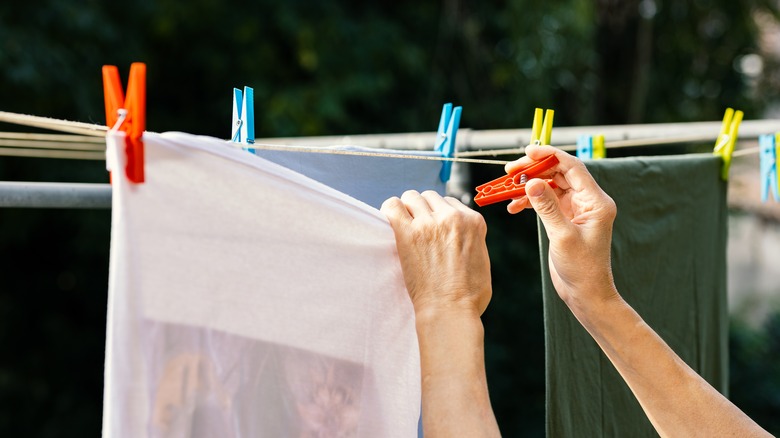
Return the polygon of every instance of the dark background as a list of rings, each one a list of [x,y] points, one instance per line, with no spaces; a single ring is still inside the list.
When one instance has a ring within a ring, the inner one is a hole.
[[[530,127],[534,106],[556,109],[555,126],[717,120],[727,105],[744,110],[748,119],[760,118],[778,96],[776,61],[759,42],[778,22],[775,1],[678,0],[436,1],[289,1],[141,0],[129,3],[92,0],[30,0],[0,2],[0,110],[104,124],[101,65],[117,64],[123,77],[134,60],[148,64],[148,130],[177,130],[226,138],[230,135],[232,86],[255,88],[257,137],[432,131],[437,127],[442,102],[464,105],[462,127],[485,129]],[[100,434],[110,211],[2,209],[0,213],[0,436],[55,437],[96,436]],[[508,216],[501,205],[482,209],[488,223],[495,296],[485,316],[489,384],[496,415],[505,436],[544,436],[544,348],[536,224],[533,214]],[[731,399],[771,432],[780,433],[780,317],[773,317],[761,331],[735,320],[731,332]],[[0,180],[107,182],[103,162],[0,157]],[[761,55],[763,70],[757,74],[744,70],[744,55]],[[477,166],[472,169],[474,182],[496,177],[502,170]],[[0,130],[31,130],[0,124]]]

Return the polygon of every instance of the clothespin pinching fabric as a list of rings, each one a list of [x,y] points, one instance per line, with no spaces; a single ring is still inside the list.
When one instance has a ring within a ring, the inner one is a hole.
[[[446,103],[443,107],[436,138],[434,150],[441,153],[442,157],[449,158],[453,158],[455,153],[457,134],[461,117],[462,107],[460,106],[453,108],[453,103]],[[441,181],[445,182],[449,181],[451,173],[452,161],[443,161],[440,176]]]
[[[738,129],[744,115],[742,111],[736,111],[731,108],[727,108],[723,118],[721,130],[718,136],[713,153],[722,157],[723,161],[723,165],[721,177],[724,181],[728,180],[731,161],[738,135]]]
[[[145,130],[146,112],[146,65],[142,63],[132,63],[130,70],[126,96],[124,95],[117,67],[110,65],[103,66],[102,71],[104,90],[104,99],[106,114],[106,125],[111,130],[117,130],[125,132],[126,173],[128,180],[134,183],[144,183],[144,146],[142,137]]]
[[[577,157],[582,160],[589,159],[602,159],[606,157],[605,139],[603,135],[592,136],[586,135],[582,135],[577,138]]]
[[[515,199],[526,195],[525,186],[528,180],[542,176],[560,162],[553,154],[546,158],[526,166],[506,175],[476,187],[477,193],[474,198],[474,202],[480,207],[499,202]],[[554,114],[553,110],[547,110],[544,120],[542,120],[543,109],[535,109],[534,121],[532,127],[531,144],[542,145],[550,144],[553,118]],[[544,180],[552,187],[558,187],[553,180],[548,178]]]
[[[231,140],[236,143],[249,145],[254,144],[255,140],[254,117],[254,101],[253,88],[245,86],[243,91],[237,88],[233,89],[232,135]],[[255,153],[254,148],[245,147],[250,152]]]
[[[777,166],[777,138],[779,134],[759,135],[759,149],[761,188],[761,196],[762,202],[767,202],[769,195],[770,190],[776,202],[780,202],[780,196]]]

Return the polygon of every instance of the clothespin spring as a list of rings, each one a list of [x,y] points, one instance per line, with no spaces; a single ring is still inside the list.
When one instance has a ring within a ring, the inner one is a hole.
[[[127,109],[123,108],[119,108],[118,110],[117,108],[117,120],[113,127],[109,130],[112,132],[116,132],[120,130],[119,129],[125,121],[128,115],[128,113]]]

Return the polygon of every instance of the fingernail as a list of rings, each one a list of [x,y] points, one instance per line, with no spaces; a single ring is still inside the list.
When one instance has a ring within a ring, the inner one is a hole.
[[[529,187],[528,185],[526,191],[527,195],[534,197],[538,197],[542,195],[545,189],[543,184],[534,184]]]

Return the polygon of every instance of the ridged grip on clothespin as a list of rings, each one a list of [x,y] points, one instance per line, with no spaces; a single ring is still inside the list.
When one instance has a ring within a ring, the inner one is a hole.
[[[544,159],[519,169],[511,173],[481,185],[476,188],[477,193],[473,199],[476,204],[480,207],[495,203],[518,198],[526,195],[525,187],[528,180],[542,176],[560,162],[555,155],[550,155]],[[556,182],[549,178],[544,180],[553,188],[557,188]]]
[[[462,111],[462,107],[458,106],[453,109],[452,103],[443,104],[442,112],[435,142],[435,146],[434,150],[441,153],[442,157],[453,158],[456,150],[457,130],[458,132]],[[440,178],[443,183],[449,181],[451,175],[452,161],[443,161],[440,173]]]

